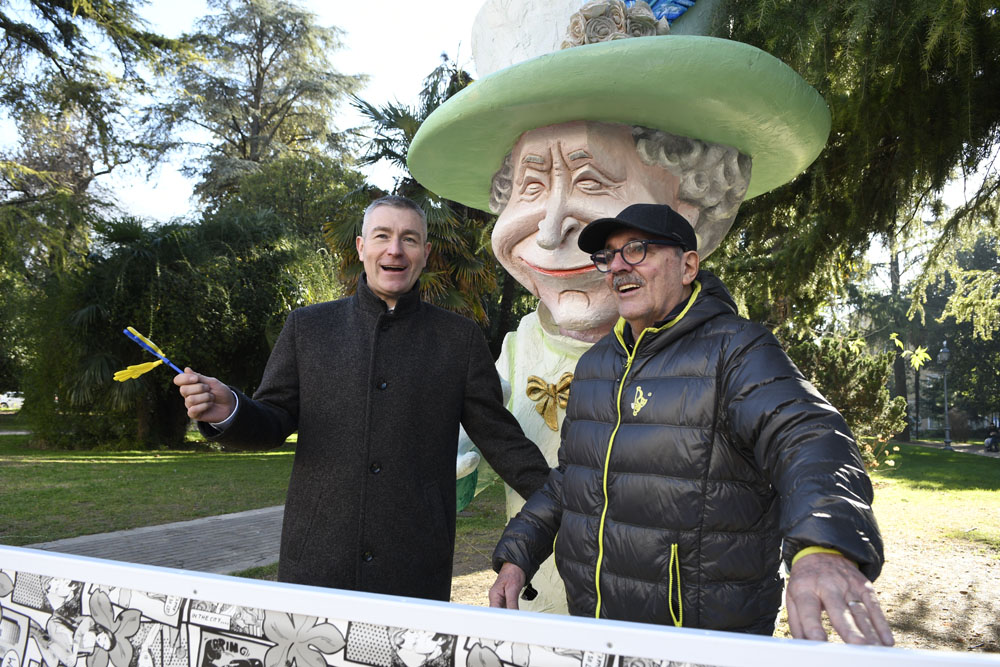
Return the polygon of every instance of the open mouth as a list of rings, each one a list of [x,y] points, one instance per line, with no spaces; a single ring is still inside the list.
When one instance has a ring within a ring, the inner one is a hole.
[[[644,285],[644,281],[642,279],[635,276],[626,274],[626,275],[615,276],[613,283],[614,290],[619,294],[627,294],[638,289]]]
[[[552,276],[567,276],[578,275],[590,272],[591,271],[596,271],[596,267],[592,264],[588,264],[580,267],[569,269],[547,269],[537,266],[525,261],[525,264],[535,271],[542,274]]]
[[[393,265],[380,265],[380,267],[383,271],[392,272],[404,272],[407,268],[403,266]]]

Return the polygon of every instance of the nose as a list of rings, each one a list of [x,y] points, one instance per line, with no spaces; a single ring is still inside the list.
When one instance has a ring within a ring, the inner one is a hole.
[[[536,243],[541,247],[547,250],[553,250],[559,247],[574,230],[578,230],[583,227],[583,223],[572,215],[565,197],[562,192],[552,192],[546,205],[544,218],[539,222]]]
[[[398,256],[403,254],[402,243],[402,238],[396,237],[391,239],[388,245],[386,250],[387,254],[394,256]]]

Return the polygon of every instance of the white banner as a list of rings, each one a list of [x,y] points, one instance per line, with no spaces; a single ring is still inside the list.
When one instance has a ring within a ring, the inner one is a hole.
[[[969,654],[850,646],[503,610],[251,580],[0,546],[0,667],[230,667],[679,667],[683,665],[714,667],[765,665],[769,667],[890,667],[1000,665],[1000,658]]]

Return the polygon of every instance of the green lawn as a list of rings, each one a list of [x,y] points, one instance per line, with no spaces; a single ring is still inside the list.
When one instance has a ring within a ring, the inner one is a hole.
[[[293,445],[268,453],[227,453],[203,450],[144,452],[60,452],[29,449],[28,436],[0,435],[0,544],[18,545],[202,517],[282,504],[292,463]],[[917,536],[950,536],[980,544],[1000,558],[1000,460],[901,444],[890,458],[895,466],[884,465],[874,472],[877,514],[884,531],[901,531]],[[505,522],[503,487],[486,465],[480,475],[480,495],[458,519],[458,546],[482,534],[499,535]],[[0,429],[13,430],[19,427],[15,414],[0,418]]]
[[[27,448],[29,436],[0,436],[0,543],[16,546],[69,537],[171,522],[283,504],[294,451],[289,447],[266,453],[225,453],[213,451],[103,452],[79,452],[41,451]]]
[[[891,455],[894,466],[883,466],[873,473],[876,490],[875,509],[883,532],[895,531],[917,537],[932,539],[942,536],[957,538],[980,544],[1000,559],[1000,459],[903,444],[898,444],[899,450]]]

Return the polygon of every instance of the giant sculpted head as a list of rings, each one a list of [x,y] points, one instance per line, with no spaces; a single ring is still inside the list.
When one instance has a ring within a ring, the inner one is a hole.
[[[668,203],[694,225],[703,256],[714,249],[728,230],[748,187],[751,160],[733,148],[628,125],[576,120],[531,130],[521,135],[492,181],[490,208],[499,215],[492,238],[494,252],[501,264],[542,302],[562,334],[581,339],[594,339],[606,333],[617,317],[614,301],[588,256],[577,248],[577,237],[584,226],[595,219],[613,216],[632,203]]]
[[[688,219],[698,235],[700,255],[711,254],[729,230],[741,201],[791,180],[819,155],[830,129],[829,111],[819,94],[785,64],[753,46],[716,38],[679,34],[683,18],[667,27],[672,5],[692,5],[657,0],[649,5],[635,0],[554,0],[542,4],[519,0],[486,0],[473,28],[473,50],[482,78],[447,101],[426,119],[411,144],[407,161],[412,175],[437,194],[499,215],[493,235],[493,250],[504,267],[543,302],[539,315],[547,315],[564,335],[592,341],[610,329],[616,318],[611,298],[586,255],[577,249],[576,239],[583,226],[598,218],[613,216],[632,203],[667,203]]]

